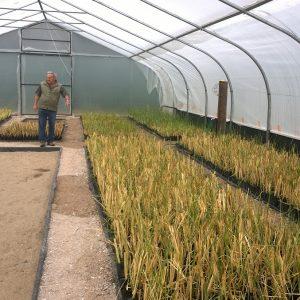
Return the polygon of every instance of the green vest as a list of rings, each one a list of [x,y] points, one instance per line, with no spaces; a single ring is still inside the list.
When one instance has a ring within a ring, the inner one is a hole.
[[[39,101],[39,108],[53,111],[57,111],[58,101],[59,103],[60,96],[62,93],[62,85],[58,83],[54,84],[51,89],[48,84],[44,81],[40,83],[41,91],[41,95]]]

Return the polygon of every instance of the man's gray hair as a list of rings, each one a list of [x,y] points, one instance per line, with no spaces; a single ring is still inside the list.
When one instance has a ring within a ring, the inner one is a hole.
[[[47,71],[47,75],[54,75],[55,78],[57,78],[57,74],[55,72],[51,71]]]

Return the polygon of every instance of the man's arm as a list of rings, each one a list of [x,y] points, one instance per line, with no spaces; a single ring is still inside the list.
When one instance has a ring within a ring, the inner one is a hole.
[[[35,112],[36,111],[38,110],[38,102],[40,98],[41,94],[41,86],[39,86],[35,93],[34,100],[33,108]]]

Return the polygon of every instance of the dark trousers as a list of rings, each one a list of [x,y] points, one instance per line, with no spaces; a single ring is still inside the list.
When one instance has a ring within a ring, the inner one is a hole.
[[[39,140],[42,142],[54,142],[55,132],[56,113],[57,112],[44,109],[39,109],[38,113],[39,119]],[[47,119],[49,128],[48,137],[46,135],[46,129]]]

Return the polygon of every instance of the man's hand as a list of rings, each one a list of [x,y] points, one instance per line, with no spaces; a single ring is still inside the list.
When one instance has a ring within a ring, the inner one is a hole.
[[[70,108],[70,97],[66,96],[65,99],[65,104],[67,109],[69,110]]]
[[[33,109],[36,113],[38,111],[38,107],[37,103],[34,103],[33,108]]]
[[[38,104],[39,98],[36,94],[34,97],[34,100],[33,109],[36,113],[38,110]]]

